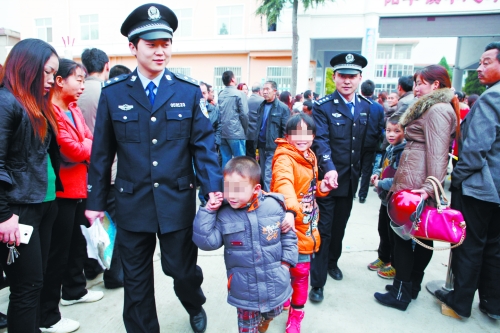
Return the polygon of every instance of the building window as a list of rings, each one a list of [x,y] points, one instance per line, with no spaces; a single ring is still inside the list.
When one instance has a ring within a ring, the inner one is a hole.
[[[397,84],[398,83],[390,83],[386,84],[376,84],[375,87],[375,93],[373,94],[377,95],[381,92],[384,91],[388,93],[396,92]]]
[[[192,36],[192,9],[188,8],[189,9],[182,9],[176,10],[176,14],[179,22],[179,26],[176,32],[175,33],[176,37],[180,37],[179,36],[183,37]]]
[[[50,18],[43,18],[39,19],[35,19],[35,24],[37,31],[37,36],[38,38],[47,42],[52,42],[52,19]]]
[[[175,73],[187,76],[191,76],[191,68],[187,67],[171,67],[167,69],[173,73]]]
[[[225,86],[222,81],[222,74],[226,71],[232,71],[235,77],[237,82],[241,82],[241,67],[215,67],[214,70],[214,83],[213,88],[216,93],[220,92]]]
[[[225,6],[217,7],[217,35],[241,35],[243,32],[243,5],[238,5],[236,6]]]
[[[376,77],[385,77],[386,75],[386,73],[384,73],[385,66],[383,65],[376,65],[375,74]]]
[[[375,76],[381,78],[385,77],[392,78],[399,78],[403,76],[413,75],[413,67],[412,65],[408,65],[394,64],[385,65],[378,64],[376,67],[375,72]]]
[[[386,45],[382,44],[377,46],[377,53],[376,55],[377,59],[391,59],[392,57],[392,55],[393,45]]]
[[[98,14],[95,14],[91,15],[81,15],[80,17],[81,33],[81,39],[84,40],[98,40],[99,38],[99,31]]]
[[[395,45],[395,48],[394,59],[409,59],[411,58],[411,54],[412,46],[410,45]]]
[[[285,91],[289,91],[292,81],[291,76],[292,68],[291,66],[277,67],[267,67],[267,81],[274,81],[277,83],[278,91],[282,92]]]

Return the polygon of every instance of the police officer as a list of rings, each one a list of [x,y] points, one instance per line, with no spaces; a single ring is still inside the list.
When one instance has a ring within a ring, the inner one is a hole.
[[[207,324],[206,314],[202,307],[206,300],[201,288],[203,277],[201,268],[197,264],[197,248],[192,241],[192,224],[195,214],[196,183],[192,165],[193,159],[199,177],[209,199],[208,205],[215,205],[222,200],[222,178],[214,147],[214,135],[203,98],[197,81],[185,76],[173,73],[166,69],[172,53],[172,36],[178,25],[177,17],[168,7],[158,4],[146,4],[135,9],[126,19],[121,28],[121,33],[128,38],[130,51],[137,59],[137,69],[128,75],[123,75],[107,81],[102,91],[98,107],[88,184],[87,217],[92,224],[98,218],[102,219],[110,180],[110,173],[115,153],[119,161],[115,183],[116,197],[117,244],[122,257],[124,273],[124,322],[127,332],[160,332],[154,297],[153,270],[153,256],[158,236],[161,250],[161,262],[164,273],[174,278],[174,291],[190,316],[190,323],[194,332],[205,332]]]
[[[344,277],[337,264],[341,255],[344,232],[353,205],[353,195],[357,189],[360,170],[360,153],[365,137],[371,102],[355,93],[361,81],[361,71],[367,64],[367,60],[361,55],[354,53],[341,53],[331,59],[330,63],[334,70],[333,79],[336,85],[336,92],[321,99],[314,105],[313,114],[317,129],[317,133],[312,147],[318,158],[318,163],[320,170],[320,176],[334,188],[327,197],[317,199],[320,215],[318,227],[322,242],[319,251],[313,259],[311,265],[311,284],[312,288],[309,294],[310,301],[319,302],[323,300],[323,290],[327,277],[327,272],[334,280],[340,280]]]

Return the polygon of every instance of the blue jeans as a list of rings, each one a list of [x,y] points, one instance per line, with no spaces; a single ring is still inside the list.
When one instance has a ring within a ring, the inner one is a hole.
[[[262,189],[266,192],[270,192],[270,185],[272,177],[272,162],[274,155],[275,151],[266,151],[264,147],[259,146],[259,163],[261,167],[261,176],[262,184],[261,182]]]
[[[228,161],[233,157],[242,156],[246,156],[246,147],[244,139],[221,139],[221,143],[220,150],[222,157],[222,166],[223,170]]]

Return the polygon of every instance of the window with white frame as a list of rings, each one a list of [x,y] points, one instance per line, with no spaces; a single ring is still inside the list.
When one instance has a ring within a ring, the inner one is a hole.
[[[38,19],[35,19],[35,24],[37,32],[37,36],[38,38],[47,42],[52,42],[52,19],[50,18],[42,18]]]
[[[169,67],[168,70],[169,70],[173,73],[176,73],[187,76],[191,76],[191,68],[187,67]]]
[[[215,67],[214,70],[214,83],[213,87],[214,91],[218,94],[225,86],[223,83],[222,78],[222,74],[226,71],[232,71],[235,77],[237,82],[241,82],[241,67]]]
[[[411,58],[411,54],[412,46],[410,45],[395,45],[394,55],[394,59],[409,59]]]
[[[292,79],[291,78],[292,67],[290,66],[279,67],[273,66],[269,66],[271,67],[267,67],[267,81],[274,81],[277,83],[278,91],[282,92],[285,91],[289,91],[291,86]]]
[[[91,15],[81,15],[80,17],[81,35],[81,40],[98,40],[99,38],[99,29],[98,14],[93,14]]]
[[[243,32],[243,5],[237,5],[235,6],[223,6],[217,7],[217,35],[241,35]]]
[[[389,45],[381,44],[377,46],[377,50],[376,57],[378,59],[391,59],[392,57],[392,53],[393,45]]]
[[[391,64],[386,65],[378,64],[375,69],[375,76],[380,78],[384,77],[393,78],[399,78],[403,76],[413,75],[413,65]]]
[[[183,37],[192,36],[192,11],[191,7],[186,9],[180,9],[176,10],[176,13],[178,20],[179,23],[177,31],[175,33],[176,37]]]
[[[381,92],[384,91],[388,93],[396,92],[397,84],[398,83],[386,83],[384,84],[376,84],[375,87],[375,95],[377,95]]]

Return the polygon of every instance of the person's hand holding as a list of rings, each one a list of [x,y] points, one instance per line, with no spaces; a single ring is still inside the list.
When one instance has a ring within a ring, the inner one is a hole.
[[[329,182],[322,180],[320,184],[320,188],[319,188],[321,192],[325,193],[330,191],[334,189],[330,184]]]
[[[19,216],[14,214],[13,216],[4,222],[0,223],[0,240],[4,243],[15,243],[16,246],[19,246],[20,242],[19,221]]]
[[[375,184],[375,181],[379,179],[379,176],[377,174],[373,174],[370,179],[370,182],[373,184]]]
[[[324,183],[325,181],[329,184],[326,185],[332,188],[330,189],[334,189],[338,188],[338,174],[336,170],[331,170],[325,174],[323,181]]]
[[[287,233],[290,230],[294,230],[292,231],[296,232],[295,225],[295,218],[294,214],[290,212],[286,212],[284,220],[282,222],[281,230],[283,233]]]
[[[377,178],[373,183],[375,188],[378,188],[379,181]]]
[[[429,196],[427,192],[422,188],[421,189],[413,190],[410,192],[416,193],[420,193],[422,197],[423,200],[427,200]]]
[[[221,205],[223,200],[223,196],[222,192],[210,192],[209,195],[209,200],[207,203],[206,208],[209,210],[215,211],[219,209]]]
[[[99,218],[100,222],[102,223],[103,220],[105,215],[104,211],[100,211],[86,210],[85,213],[85,215],[91,226],[94,222],[96,218]]]

